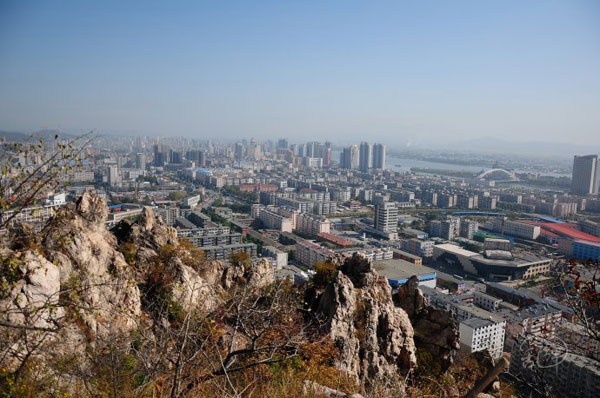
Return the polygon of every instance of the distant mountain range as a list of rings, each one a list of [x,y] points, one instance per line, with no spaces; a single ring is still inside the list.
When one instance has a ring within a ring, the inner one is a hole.
[[[485,137],[476,139],[450,142],[443,147],[449,149],[458,149],[472,151],[489,151],[507,153],[516,153],[538,155],[559,155],[568,156],[600,153],[600,146],[575,143],[563,143],[539,141],[516,142],[503,140],[491,137]]]

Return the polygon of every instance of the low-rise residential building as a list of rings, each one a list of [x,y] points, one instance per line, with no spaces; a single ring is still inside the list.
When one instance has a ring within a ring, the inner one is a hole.
[[[183,199],[183,205],[188,207],[193,208],[197,206],[200,203],[201,197],[200,195],[192,195],[194,196],[189,196]]]
[[[477,291],[473,293],[474,303],[481,308],[491,312],[494,312],[498,310],[502,299],[497,298],[486,294],[481,292]]]
[[[301,213],[297,216],[296,229],[301,233],[312,235],[317,235],[320,233],[324,233],[329,234],[331,226],[331,221],[326,218],[315,215],[313,214]]]
[[[263,257],[269,257],[274,259],[275,264],[275,268],[279,270],[282,269],[288,265],[288,253],[282,250],[280,250],[273,246],[263,246],[261,253]]]
[[[224,235],[230,233],[230,228],[227,226],[218,225],[210,227],[202,228],[189,228],[191,229],[179,228],[177,229],[177,233],[178,237],[185,237],[193,235],[205,236],[208,235]]]
[[[486,223],[485,228],[499,233],[522,238],[534,240],[538,238],[540,234],[540,228],[539,226],[523,223],[516,221],[509,221],[508,219],[501,217],[496,217],[493,221]]]
[[[526,340],[522,338],[513,345],[511,352],[510,373],[521,379],[532,380],[542,385],[548,385],[551,389],[551,393],[561,396],[588,398],[597,398],[600,394],[600,362],[594,359],[566,351],[564,346],[553,339],[539,338]]]
[[[283,232],[292,232],[292,219],[283,215],[278,213],[275,209],[271,208],[265,208],[260,211],[258,218],[262,221],[265,228],[272,229]]]
[[[242,242],[242,234],[224,234],[222,235],[190,235],[186,237],[189,241],[189,242],[198,247],[227,245],[238,244]]]
[[[255,244],[249,243],[239,243],[237,244],[224,245],[212,246],[207,246],[199,247],[206,255],[208,259],[224,260],[228,260],[231,254],[241,251],[245,252],[252,256],[257,256],[257,248]]]
[[[137,217],[142,214],[143,208],[140,206],[139,208],[123,209],[125,210],[112,212],[108,214],[107,224],[110,226],[116,225],[119,222],[124,219]]]
[[[404,240],[402,243],[402,249],[412,254],[419,256],[423,258],[429,258],[433,256],[433,251],[434,243],[435,242],[413,238],[412,239]]]
[[[313,267],[315,263],[320,262],[326,261],[334,255],[334,251],[329,249],[324,248],[312,242],[305,240],[298,240],[296,247],[296,257],[299,262],[303,265],[309,267]]]

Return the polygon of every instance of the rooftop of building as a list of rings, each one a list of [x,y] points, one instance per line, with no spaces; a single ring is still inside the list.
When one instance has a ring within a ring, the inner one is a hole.
[[[576,243],[583,244],[591,246],[598,247],[600,248],[600,242],[595,242],[584,240],[578,239],[573,242]]]
[[[472,328],[473,329],[478,329],[496,324],[497,323],[499,323],[488,319],[484,319],[476,317],[462,321],[461,323]]]
[[[504,322],[503,318],[482,308],[478,307],[473,304],[455,304],[455,307],[460,310],[470,313],[474,317],[478,318],[492,321],[497,323]]]
[[[496,254],[490,257],[489,257],[484,254],[478,254],[471,259],[478,262],[478,263],[497,266],[514,267],[525,267],[542,262],[550,261],[550,259],[526,252],[512,252],[510,257],[507,255],[498,255],[500,251],[492,251]]]
[[[550,306],[547,304],[536,303],[536,304],[526,307],[522,308],[515,311],[507,308],[503,308],[498,311],[498,314],[503,317],[511,320],[518,323],[528,319],[541,317],[552,314],[556,314],[559,310]]]
[[[482,292],[477,291],[473,293],[474,295],[479,296],[485,299],[487,299],[493,301],[502,301],[502,299],[498,298],[495,297]]]
[[[393,251],[406,257],[409,258],[416,260],[420,260],[421,258],[421,257],[410,253],[400,249],[394,248]]]
[[[380,275],[384,276],[390,280],[395,281],[399,283],[403,283],[411,277],[416,275],[420,279],[423,277],[434,278],[436,275],[436,271],[428,267],[420,265],[416,265],[407,261],[399,259],[389,259],[387,260],[382,260],[374,261],[373,264],[375,269]]]
[[[462,248],[459,246],[453,244],[445,243],[447,244],[443,244],[435,245],[434,248],[439,248],[448,252],[450,252],[457,255],[461,255],[467,257],[471,257],[478,256],[479,254]]]
[[[334,243],[341,246],[354,246],[354,243],[350,241],[337,236],[332,234],[322,232],[317,234],[317,236],[321,238]]]
[[[546,298],[541,298],[536,295],[523,290],[516,289],[505,285],[501,283],[490,282],[486,282],[486,286],[500,290],[511,295],[517,296],[537,302],[542,304],[546,304],[563,312],[568,313],[573,313],[572,309],[553,300]]]
[[[600,243],[600,238],[576,229],[576,224],[572,224],[564,223],[561,224],[557,223],[537,223],[529,222],[532,224],[539,225],[542,229],[552,233],[570,238],[574,240],[583,240]]]

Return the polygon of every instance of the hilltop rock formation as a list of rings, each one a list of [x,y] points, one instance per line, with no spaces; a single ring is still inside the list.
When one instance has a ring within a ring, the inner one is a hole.
[[[370,261],[357,253],[350,257],[336,256],[332,260],[339,270],[334,280],[326,286],[323,291],[308,299],[315,312],[325,318],[327,331],[341,354],[336,364],[339,369],[347,372],[358,380],[363,381],[390,378],[397,378],[399,373],[408,371],[416,366],[415,346],[413,340],[413,328],[405,311],[394,305],[390,286],[384,278],[380,278],[372,266]]]
[[[210,312],[220,304],[223,290],[241,283],[257,288],[274,281],[274,271],[268,263],[261,261],[248,267],[240,264],[225,267],[222,262],[190,257],[190,249],[180,246],[175,230],[166,226],[160,217],[156,217],[151,208],[145,208],[137,221],[122,221],[112,233],[106,227],[108,210],[105,200],[85,192],[80,198],[60,209],[43,229],[34,249],[21,242],[0,249],[3,273],[0,294],[0,321],[11,326],[12,330],[27,330],[45,332],[39,335],[52,346],[46,353],[59,352],[63,354],[83,352],[86,345],[93,344],[97,338],[107,338],[127,333],[140,325],[144,318],[144,297],[139,287],[145,284],[150,273],[157,273],[159,279],[167,274],[174,279],[169,284],[173,300],[185,310],[197,309]],[[28,348],[14,346],[12,353],[26,352]],[[132,250],[128,264],[122,252]],[[27,344],[34,345],[42,341],[32,337]],[[23,237],[22,242],[27,241],[31,237]]]
[[[1,321],[9,324],[8,333],[19,331],[28,334],[26,338],[16,339],[19,343],[11,348],[10,355],[18,358],[26,353],[35,351],[40,344],[46,343],[47,347],[42,351],[45,355],[68,354],[83,355],[83,348],[98,339],[132,331],[141,312],[140,294],[134,278],[122,255],[116,248],[116,239],[106,228],[107,207],[105,201],[86,193],[76,201],[63,207],[45,227],[31,246],[21,245],[12,249],[4,248],[1,253],[3,286],[0,296]]]
[[[76,360],[84,371],[88,371],[85,354],[102,344],[144,328],[146,341],[154,342],[156,326],[165,329],[177,324],[177,316],[152,311],[152,299],[165,300],[177,307],[173,312],[216,313],[222,310],[221,303],[236,297],[237,288],[252,289],[253,294],[275,280],[273,267],[263,259],[255,263],[243,256],[231,265],[205,259],[200,252],[188,243],[179,240],[175,230],[169,227],[147,207],[136,221],[123,221],[110,231],[106,228],[107,208],[105,200],[85,192],[79,199],[61,208],[53,219],[49,221],[33,245],[28,237],[0,249],[2,272],[0,278],[0,325],[15,333],[32,333],[26,338],[14,338],[15,344],[2,352],[17,359],[29,352],[35,352],[35,361],[49,359],[62,355]],[[305,296],[307,309],[324,322],[324,327],[338,351],[334,366],[350,375],[361,385],[393,380],[417,367],[416,347],[424,347],[446,364],[450,364],[458,344],[457,325],[448,312],[435,309],[428,305],[413,278],[394,295],[388,282],[377,274],[370,261],[360,254],[350,256],[336,255],[331,261],[337,271],[322,287],[307,289]],[[231,348],[241,351],[250,343],[233,333]],[[219,325],[222,340],[231,334],[231,325]],[[150,295],[152,282],[160,286],[160,294]],[[295,300],[290,306],[294,314],[301,317]],[[339,392],[326,390],[327,394],[336,397]]]
[[[140,295],[134,278],[123,256],[116,248],[116,238],[106,229],[107,209],[105,201],[89,193],[84,193],[78,200],[61,208],[53,219],[48,223],[43,231],[43,246],[47,254],[48,259],[58,266],[60,290],[68,294],[69,290],[76,292],[79,306],[86,310],[81,313],[88,336],[110,333],[114,330],[128,331],[135,326],[135,318],[141,314]],[[44,282],[56,285],[56,281],[48,280]]]
[[[186,254],[177,250],[179,243],[175,228],[166,226],[161,218],[156,216],[153,210],[149,207],[144,207],[141,216],[134,222],[123,220],[112,230],[122,247],[128,247],[132,252],[138,283],[145,283],[150,273],[154,271],[158,263],[163,262],[167,268],[170,276],[173,277],[172,286],[173,300],[180,304],[185,311],[200,306],[202,310],[210,310],[218,305],[219,282],[223,269],[221,262],[215,261],[205,261],[195,269],[183,261]]]
[[[417,347],[425,349],[431,353],[432,357],[439,361],[443,370],[445,370],[453,363],[455,355],[460,347],[458,325],[450,311],[435,308],[429,305],[423,294],[418,288],[418,280],[416,276],[412,276],[406,283],[399,287],[398,291],[394,296],[394,303],[405,311],[409,318],[414,330],[414,340]]]

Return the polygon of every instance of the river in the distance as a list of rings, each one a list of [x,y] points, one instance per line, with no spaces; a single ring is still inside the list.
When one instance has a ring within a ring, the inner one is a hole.
[[[463,171],[477,173],[491,169],[489,167],[466,165],[438,162],[433,162],[424,160],[403,158],[392,156],[386,156],[386,167],[395,171],[410,172],[411,168],[417,168],[438,170],[459,171]],[[516,169],[515,173],[523,173],[538,174],[542,176],[563,177],[572,177],[568,174],[535,172]],[[339,161],[340,151],[332,151],[332,157],[335,161]]]

